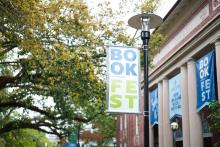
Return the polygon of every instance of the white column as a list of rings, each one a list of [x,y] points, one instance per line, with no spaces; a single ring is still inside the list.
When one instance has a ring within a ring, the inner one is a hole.
[[[158,131],[159,143],[159,147],[164,147],[163,140],[163,87],[162,82],[159,82],[158,85]]]
[[[217,83],[218,87],[217,85],[218,89],[217,88],[218,96],[218,100],[220,103],[220,39],[218,39],[217,41],[216,39],[215,45],[215,49],[216,61],[216,65],[217,79]]]
[[[180,68],[181,74],[180,72],[181,76],[181,100],[182,116],[182,124],[183,140],[183,147],[190,147],[190,137],[189,120],[189,108],[188,104],[189,106],[188,99],[188,90],[187,85],[188,87],[187,74],[187,70],[186,65],[184,65]]]
[[[190,131],[190,143],[191,147],[203,147],[202,127],[202,124],[201,119],[196,107],[197,101],[196,84],[196,66],[194,61],[192,60],[190,60],[187,65],[188,71],[188,90],[189,108],[189,113]]]
[[[163,139],[164,147],[171,147],[173,146],[172,131],[170,126],[169,111],[169,90],[168,79],[164,79],[163,82],[163,137],[164,137]]]
[[[150,124],[149,122],[149,143],[150,147],[154,147],[154,132],[153,128]]]

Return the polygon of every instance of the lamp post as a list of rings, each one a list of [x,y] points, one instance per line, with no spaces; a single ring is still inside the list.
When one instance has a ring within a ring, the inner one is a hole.
[[[173,147],[176,147],[176,131],[178,128],[179,127],[177,122],[172,122],[171,124],[171,128],[173,132]]]
[[[139,14],[132,17],[128,20],[128,24],[132,27],[136,29],[141,29],[141,38],[143,43],[144,61],[144,147],[149,147],[149,116],[148,95],[149,91],[148,90],[148,45],[150,38],[150,29],[156,28],[157,27],[162,23],[162,19],[160,16],[150,13],[141,13],[143,14]]]
[[[116,138],[113,138],[113,143],[114,147],[116,147]]]
[[[78,125],[77,136],[77,146],[80,147],[80,133],[81,125]]]

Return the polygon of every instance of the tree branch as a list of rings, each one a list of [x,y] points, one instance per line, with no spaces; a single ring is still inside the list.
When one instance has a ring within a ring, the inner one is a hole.
[[[46,126],[47,128],[48,122],[45,126],[44,123],[40,122],[42,123],[33,123],[26,121],[22,121],[18,120],[20,121],[13,121],[9,122],[0,129],[0,134],[3,134],[9,132],[13,130],[22,129],[29,128],[37,130],[50,134],[54,134],[60,137],[62,137],[62,134],[57,132],[57,131],[52,130],[50,131],[40,128]]]
[[[7,64],[18,64],[20,62],[16,61],[6,61],[4,62],[0,62],[0,64],[4,64],[2,65]]]
[[[4,88],[5,88],[5,86],[9,83],[15,83],[15,82],[19,77],[14,76],[16,77],[8,76],[0,76],[0,90]]]
[[[17,47],[17,44],[14,43],[10,44],[3,44],[3,48],[7,48],[5,49],[1,52],[0,51],[0,56],[4,55],[5,54],[10,51],[16,47]]]
[[[9,102],[1,102],[0,105],[1,108],[8,107],[13,107],[28,109],[33,111],[38,112],[43,115],[47,116],[49,118],[54,120],[55,119],[57,118],[52,114],[45,110],[43,110],[39,108],[36,106],[31,105],[24,102],[19,102],[11,101]]]
[[[9,102],[0,102],[0,107],[2,108],[9,107],[13,107],[28,109],[39,113],[46,116],[47,117],[52,120],[65,119],[66,119],[65,117],[61,115],[62,116],[56,117],[56,115],[55,117],[56,113],[52,113],[46,110],[43,110],[36,106],[34,106],[30,104],[28,104],[24,102],[19,102],[11,101]],[[88,122],[88,120],[84,118],[76,116],[75,116],[72,118],[76,121],[86,123]]]

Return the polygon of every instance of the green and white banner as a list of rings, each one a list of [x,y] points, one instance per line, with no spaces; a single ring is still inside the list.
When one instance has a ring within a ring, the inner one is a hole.
[[[108,76],[107,89],[107,100],[108,112],[125,113],[140,113],[140,52],[137,48],[127,47],[118,47],[114,46],[112,47],[108,47],[107,50],[107,67],[108,71],[107,72]]]

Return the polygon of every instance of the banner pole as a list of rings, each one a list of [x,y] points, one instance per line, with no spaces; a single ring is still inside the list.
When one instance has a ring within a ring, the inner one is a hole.
[[[141,38],[143,43],[144,61],[144,147],[149,147],[149,98],[148,81],[148,45],[150,37],[149,24],[150,19],[148,18],[142,18],[142,27]]]
[[[149,147],[149,104],[148,100],[149,96],[148,85],[148,44],[150,37],[150,29],[152,29],[158,27],[162,22],[163,21],[161,17],[152,13],[143,13],[131,17],[128,21],[128,24],[132,27],[136,29],[142,29],[141,36],[141,38],[143,43],[144,61],[144,147]]]

